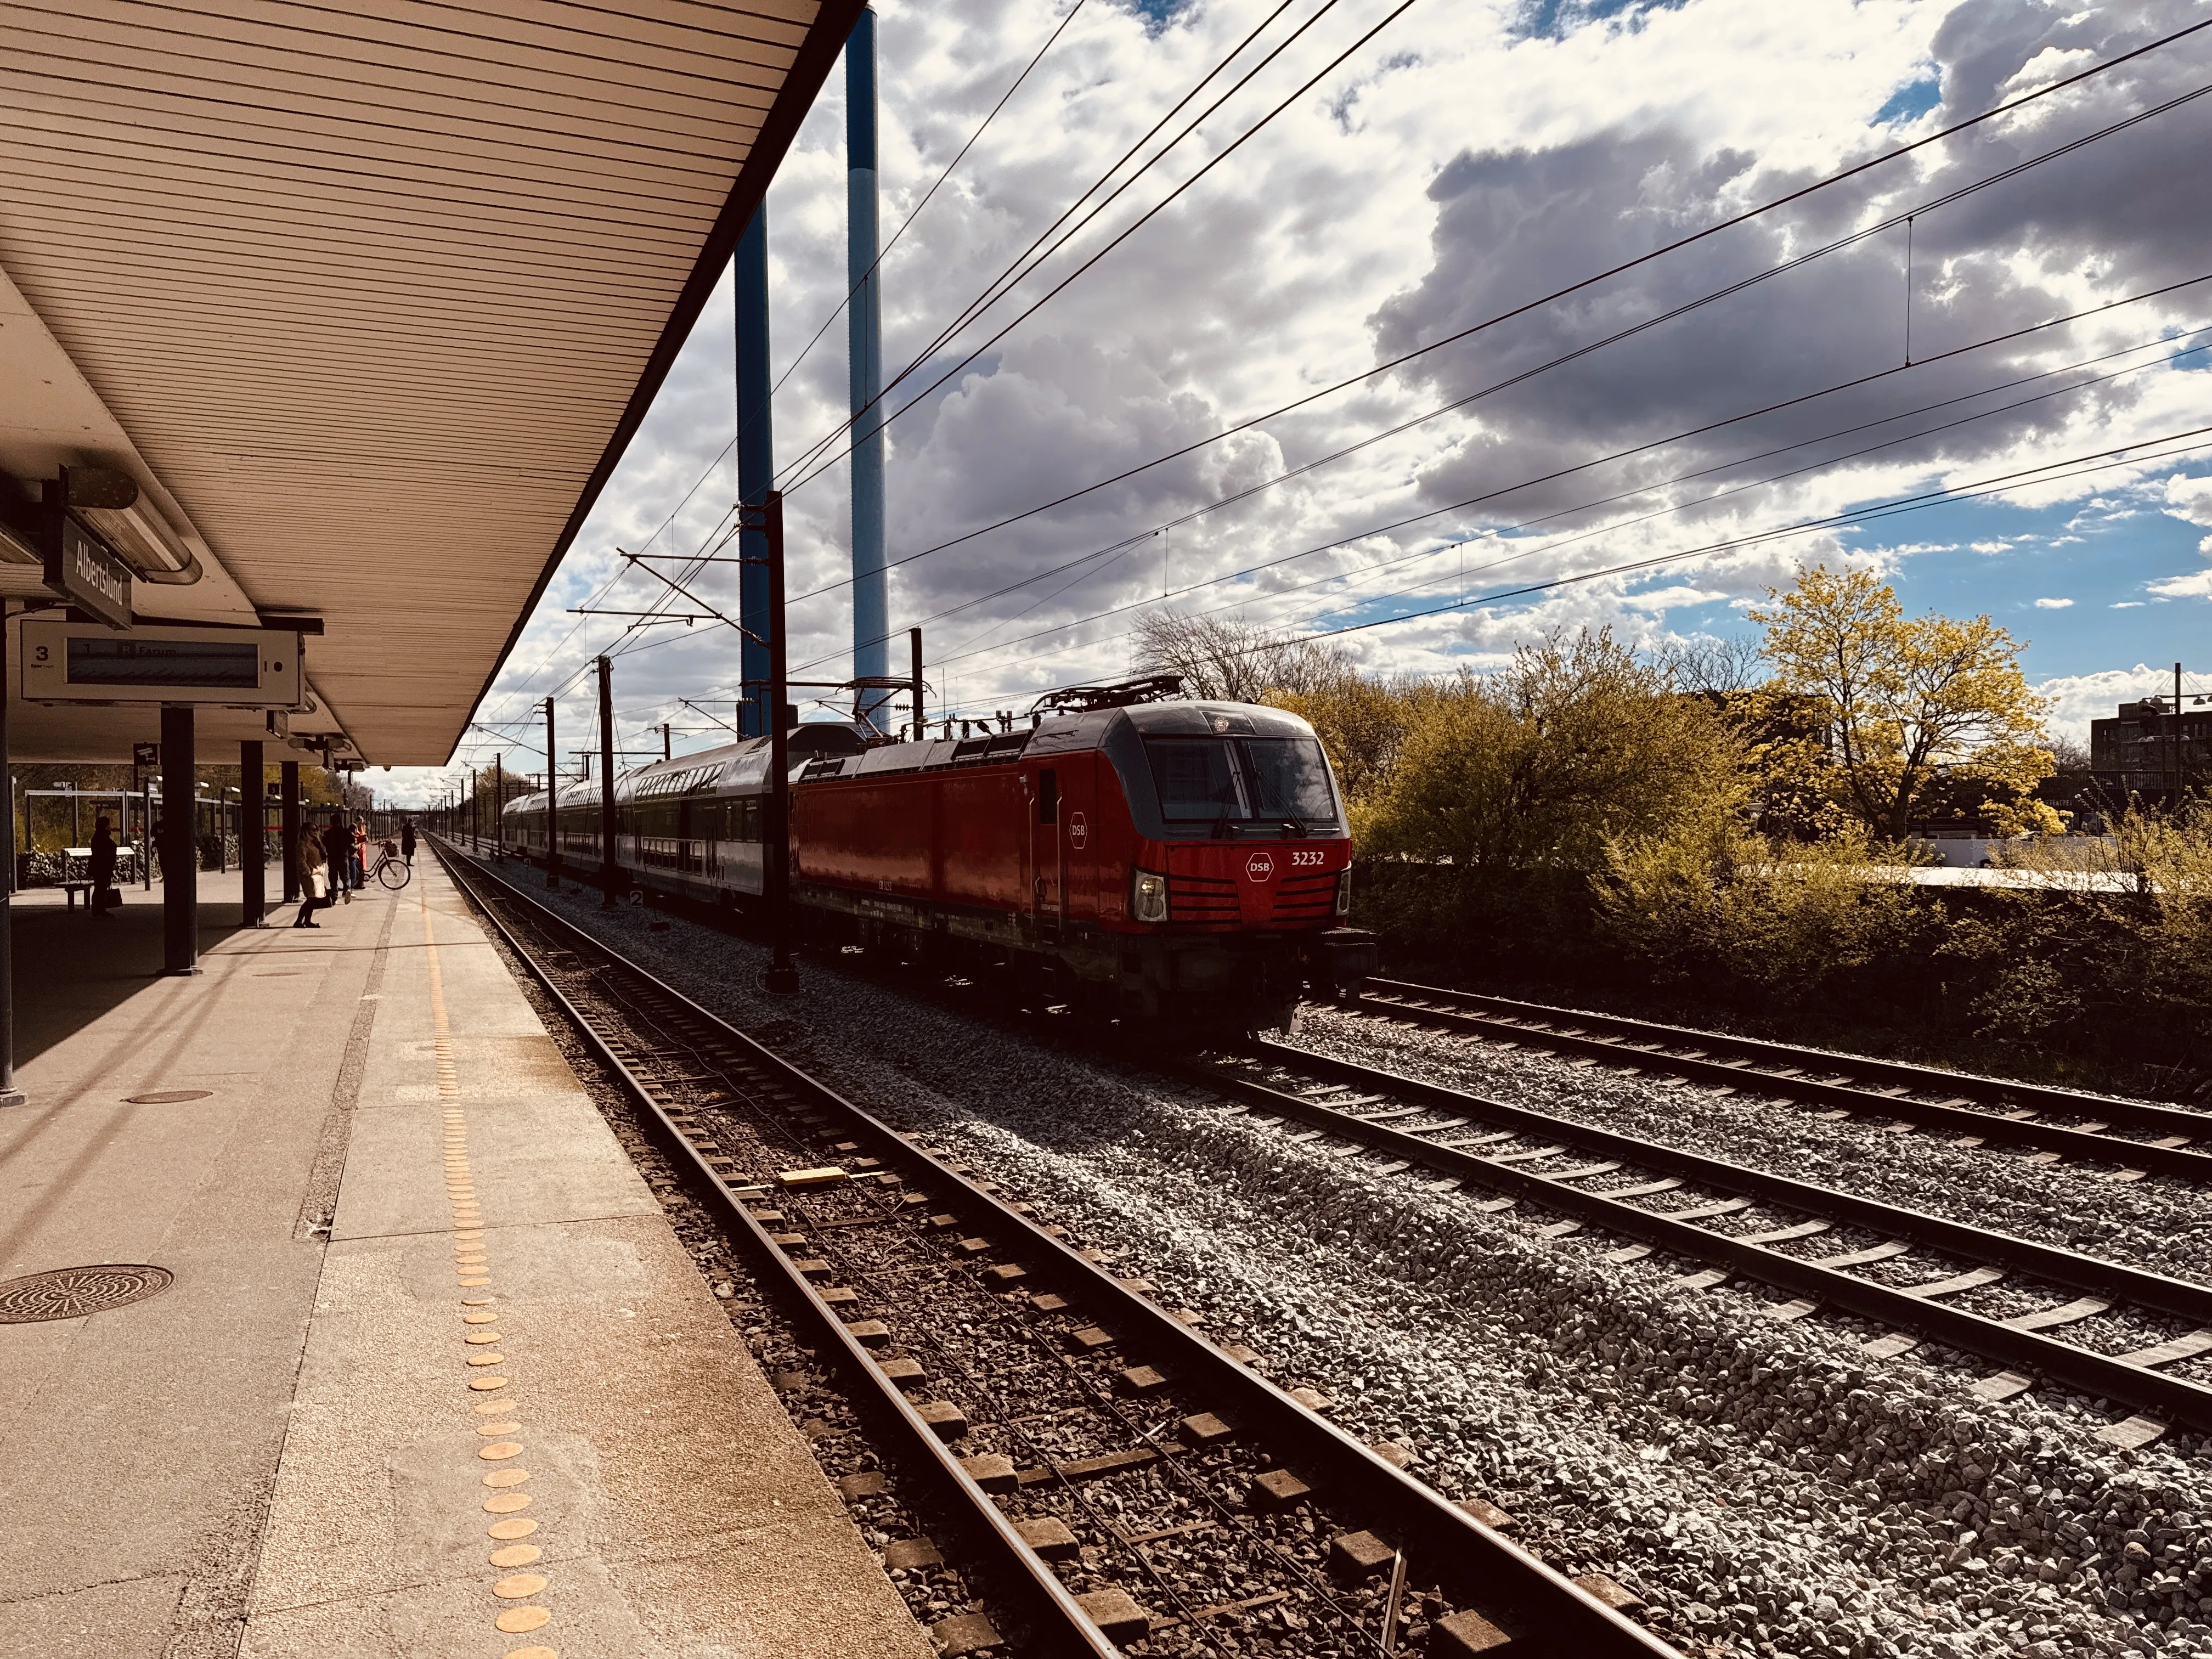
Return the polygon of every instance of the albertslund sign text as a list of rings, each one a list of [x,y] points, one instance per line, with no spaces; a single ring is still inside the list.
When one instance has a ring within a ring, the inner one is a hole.
[[[50,589],[74,602],[90,615],[114,628],[127,629],[132,624],[132,579],[130,570],[101,542],[66,514],[62,514],[56,536],[46,550],[46,583]]]

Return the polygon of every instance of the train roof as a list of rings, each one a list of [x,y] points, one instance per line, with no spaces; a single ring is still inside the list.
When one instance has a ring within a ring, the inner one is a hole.
[[[1244,735],[1311,738],[1314,728],[1299,715],[1263,705],[1195,700],[1161,702],[1048,717],[1036,725],[961,738],[867,744],[855,727],[815,721],[793,728],[788,739],[793,764],[804,763],[800,781],[952,769],[1009,762],[1027,757],[1085,752],[1109,747],[1116,734],[1170,736]],[[763,736],[659,762],[619,775],[616,792],[617,803],[750,791],[766,781],[769,744]],[[562,807],[594,805],[601,799],[596,781],[577,779],[562,786],[559,800]],[[546,798],[543,791],[509,802],[508,813],[543,811]]]

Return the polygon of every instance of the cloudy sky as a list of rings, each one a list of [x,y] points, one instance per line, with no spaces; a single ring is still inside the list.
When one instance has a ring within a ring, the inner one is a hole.
[[[1639,644],[1749,631],[1742,613],[1803,562],[1843,561],[1881,569],[1911,609],[1990,614],[2014,632],[2069,732],[2190,660],[2212,690],[2212,29],[1547,304],[1546,296],[2201,20],[2179,0],[2084,9],[2014,0],[1688,0],[1674,5],[1559,0],[883,0],[881,20],[883,234],[891,235],[1056,27],[1060,36],[883,262],[886,364],[915,369],[887,400],[891,623],[925,627],[933,714],[1024,708],[1040,689],[1127,672],[1132,624],[1149,608],[1221,613],[1291,633],[1330,630],[1370,669],[1425,672],[1494,664],[1547,629],[1604,624]],[[727,718],[738,667],[730,630],[570,615],[584,604],[642,610],[668,598],[614,550],[710,551],[732,501],[732,330],[726,283],[493,692],[463,760],[542,768],[530,704],[556,692],[572,734],[587,729],[590,657],[611,649],[624,748],[704,747],[722,736],[682,697]],[[832,680],[849,672],[848,483],[836,435],[846,410],[843,83],[835,73],[770,194],[775,447],[788,498],[794,674]],[[1072,238],[1011,286],[1000,276],[1078,201]],[[1156,206],[1160,210],[1036,311],[1021,313]],[[734,611],[727,567],[705,566],[695,590]],[[434,787],[428,771],[372,780],[405,799]],[[1003,520],[1136,468],[1134,475],[1010,525]],[[940,337],[996,282],[1005,297]]]

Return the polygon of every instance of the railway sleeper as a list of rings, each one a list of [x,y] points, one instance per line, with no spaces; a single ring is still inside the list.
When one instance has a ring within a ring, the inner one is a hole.
[[[1086,1304],[1108,1324],[1158,1358],[1154,1373],[1175,1379],[1173,1411],[1200,1443],[1151,1449],[1156,1459],[1243,1457],[1237,1445],[1280,1445],[1300,1472],[1276,1464],[1255,1476],[1243,1508],[1253,1515],[1296,1512],[1310,1528],[1316,1486],[1354,1510],[1390,1517],[1391,1530],[1445,1583],[1418,1591],[1423,1613],[1434,1618],[1432,1651],[1491,1651],[1512,1638],[1516,1650],[1562,1655],[1669,1654],[1667,1645],[1585,1589],[1571,1583],[1262,1379],[1249,1350],[1218,1347],[1153,1301],[1144,1280],[1116,1278],[1089,1262],[981,1181],[963,1180],[927,1159],[884,1125],[760,1049],[756,1066],[782,1076],[793,1094],[808,1097],[894,1169],[885,1173],[942,1191],[973,1235],[1012,1242],[1006,1255],[1049,1265],[1049,1276]],[[1112,1652],[1112,1643],[1086,1608],[1097,1589],[1071,1594],[957,1461],[952,1443],[975,1434],[940,1437],[893,1376],[879,1361],[879,1351],[896,1346],[895,1320],[839,1318],[824,1293],[792,1267],[790,1249],[819,1248],[820,1229],[769,1235],[765,1218],[747,1210],[633,1072],[611,1066],[727,1220],[781,1276],[781,1294],[815,1310],[834,1364],[864,1382],[860,1395],[915,1427],[908,1449],[932,1459],[954,1490],[968,1492],[1007,1565],[1030,1584],[1021,1613],[1063,1632],[1041,1650]],[[1066,1458],[1013,1468],[1012,1494],[1148,1477],[1129,1467],[1070,1481],[1086,1460]],[[1315,1599],[1327,1604],[1328,1587],[1316,1578],[1270,1605],[1287,1629],[1304,1629]],[[987,1620],[935,1632],[944,1650],[995,1638]],[[1100,1370],[1099,1397],[1113,1398],[1112,1373],[1135,1370],[1111,1346],[1091,1364]],[[539,979],[586,1036],[598,1037],[562,989],[541,969]],[[1158,1628],[1167,1631],[1176,1616],[1211,1617],[1220,1610],[1212,1604],[1180,1613],[1162,1609]],[[592,943],[557,918],[544,915],[536,925],[549,933],[564,928],[586,950]],[[1003,1304],[1035,1304],[1018,1289],[988,1291]],[[607,951],[606,967],[641,981],[648,977]],[[536,960],[496,916],[490,918],[528,963]],[[949,1378],[932,1385],[957,1411],[957,1391]],[[873,1190],[854,1182],[830,1189],[844,1195]],[[1455,1605],[1463,1598],[1479,1600],[1482,1610]]]
[[[1218,1066],[1191,1068],[1193,1074],[1243,1099],[1333,1133],[1363,1136],[1409,1161],[1504,1188],[1571,1218],[1536,1228],[1538,1237],[1565,1237],[1590,1222],[1641,1243],[1799,1293],[1769,1311],[1777,1318],[1802,1317],[1826,1305],[1905,1328],[2055,1380],[2088,1395],[2142,1408],[2160,1421],[2212,1427],[2212,1389],[2160,1374],[2154,1366],[2073,1346],[2040,1333],[2094,1316],[2121,1301],[2200,1320],[2212,1312],[2211,1289],[1606,1131],[1375,1068],[1268,1043],[1260,1045],[1264,1060],[1296,1074],[1299,1087],[1273,1085]],[[1882,1243],[1818,1261],[1791,1256],[1771,1247],[1834,1225],[1823,1217],[1741,1238],[1691,1225],[1678,1213],[1644,1210],[1519,1166],[1525,1158],[1491,1156],[1328,1109],[1308,1093],[1321,1080],[1374,1089],[1516,1124],[1515,1134],[1561,1133],[1645,1166],[1673,1167],[1723,1191],[1730,1186],[1802,1212],[1814,1209],[1893,1235]],[[1993,1258],[2090,1294],[2010,1320],[1990,1320],[1844,1271],[1905,1253],[1918,1243],[1981,1262]]]

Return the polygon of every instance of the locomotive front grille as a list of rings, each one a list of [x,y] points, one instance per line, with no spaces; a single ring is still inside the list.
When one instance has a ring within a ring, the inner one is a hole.
[[[1277,921],[1300,921],[1321,919],[1333,916],[1338,878],[1335,872],[1285,878],[1277,890],[1273,911]]]
[[[1171,874],[1168,884],[1170,921],[1193,925],[1233,925],[1240,920],[1240,896],[1234,879],[1195,875]]]

